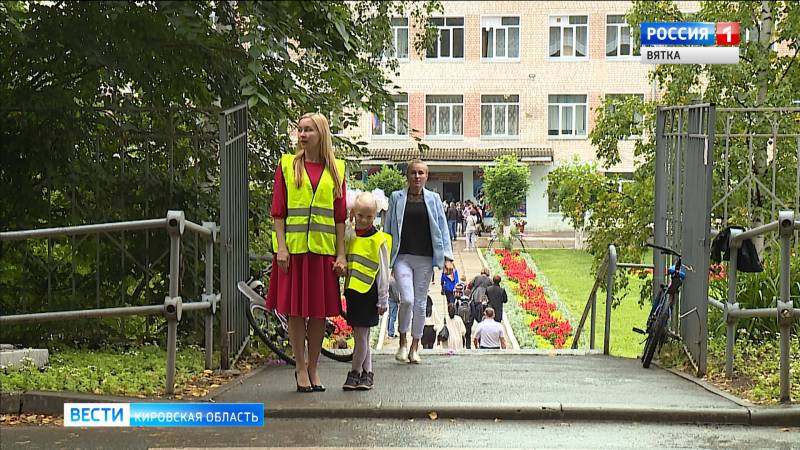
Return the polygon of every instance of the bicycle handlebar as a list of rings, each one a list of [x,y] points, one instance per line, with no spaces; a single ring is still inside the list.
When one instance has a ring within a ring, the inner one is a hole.
[[[677,252],[676,251],[666,247],[664,247],[649,243],[644,244],[649,247],[657,249],[662,251],[662,253],[670,254],[676,256],[680,258],[682,258],[682,256]]]

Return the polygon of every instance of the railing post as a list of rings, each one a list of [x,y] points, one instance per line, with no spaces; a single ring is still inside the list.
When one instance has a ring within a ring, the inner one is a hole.
[[[724,316],[726,323],[726,360],[725,373],[727,378],[733,378],[733,366],[734,350],[736,334],[736,327],[738,319],[731,314],[731,312],[739,309],[736,292],[737,284],[738,249],[741,245],[741,243],[733,239],[743,231],[735,228],[730,230],[729,241],[729,250],[730,254],[727,273],[728,283],[728,288],[727,297],[724,310]]]
[[[613,244],[608,246],[608,259],[607,274],[605,319],[604,340],[604,355],[610,355],[610,338],[611,316],[611,309],[613,300],[614,280],[617,262],[617,255],[615,246]]]
[[[590,349],[593,350],[595,349],[595,345],[596,317],[596,302],[597,296],[596,291],[593,291],[591,297],[591,307],[590,330],[591,330],[590,337]]]
[[[215,222],[203,222],[202,226],[207,229],[211,230],[211,237],[206,240],[206,246],[204,255],[205,283],[203,301],[209,302],[210,306],[205,313],[205,369],[212,369],[213,363],[213,321],[217,303],[216,304],[213,288],[214,279],[213,275],[214,265],[214,246],[216,241],[217,231]]]
[[[791,401],[790,388],[790,367],[789,367],[791,328],[793,321],[793,306],[790,297],[790,266],[791,244],[790,240],[794,229],[794,211],[780,211],[778,218],[780,241],[780,298],[777,304],[777,319],[780,330],[780,402],[787,402]]]
[[[168,322],[167,345],[167,355],[166,382],[165,391],[168,396],[174,394],[174,386],[177,344],[177,326],[181,316],[181,308],[182,304],[179,291],[180,257],[181,239],[185,226],[185,219],[183,211],[167,211],[167,228],[170,238],[170,262],[169,285],[169,295],[165,298],[164,307],[164,315]]]

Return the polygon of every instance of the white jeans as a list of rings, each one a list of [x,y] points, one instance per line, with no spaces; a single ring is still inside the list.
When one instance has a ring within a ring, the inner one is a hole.
[[[476,248],[476,232],[474,231],[470,231],[466,232],[466,247],[469,251]]]
[[[433,272],[431,256],[420,256],[404,254],[399,254],[396,259],[393,269],[393,273],[397,283],[400,299],[398,314],[398,333],[407,333],[410,328],[412,338],[421,338],[424,326],[428,292]]]

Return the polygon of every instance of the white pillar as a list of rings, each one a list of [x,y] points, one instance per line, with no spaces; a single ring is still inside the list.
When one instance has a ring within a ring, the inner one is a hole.
[[[472,166],[462,167],[463,178],[462,176],[462,190],[463,196],[462,201],[471,200],[475,201],[473,193],[473,172],[474,168]]]

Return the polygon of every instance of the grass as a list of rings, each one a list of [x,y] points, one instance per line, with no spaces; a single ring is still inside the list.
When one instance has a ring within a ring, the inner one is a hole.
[[[556,291],[561,301],[569,308],[572,315],[579,321],[594,282],[594,274],[591,267],[592,261],[591,255],[584,251],[569,249],[537,249],[529,251],[539,271],[546,277],[551,288]],[[632,327],[644,328],[648,311],[638,305],[639,291],[642,281],[636,277],[631,277],[627,293],[619,306],[612,310],[611,320],[610,349],[612,355],[635,358],[641,354],[643,336],[633,332]],[[602,349],[605,324],[605,293],[598,293],[597,304],[597,315],[596,348]],[[589,333],[589,322],[588,318],[583,332]]]
[[[4,392],[34,390],[67,391],[111,395],[146,396],[164,395],[166,367],[166,351],[153,344],[121,351],[108,349],[95,351],[76,349],[64,349],[51,352],[49,366],[42,370],[32,366],[9,368],[0,373],[0,389]],[[176,358],[176,392],[183,385],[191,382],[194,377],[204,374],[204,351],[196,347],[179,347]]]

